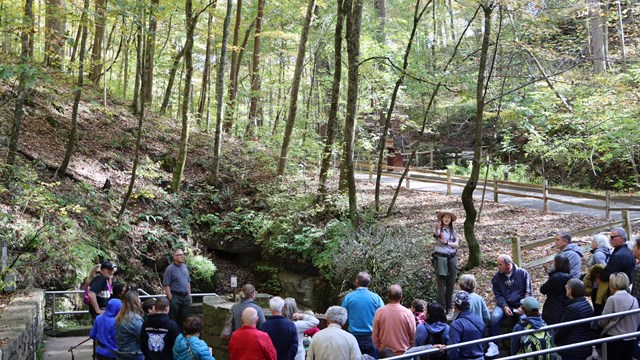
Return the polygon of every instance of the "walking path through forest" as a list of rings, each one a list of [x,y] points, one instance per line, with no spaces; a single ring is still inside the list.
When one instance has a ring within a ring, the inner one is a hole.
[[[605,217],[605,210],[592,209],[549,201],[548,205],[550,212],[573,214],[577,214],[600,217]],[[500,194],[499,199],[499,203],[530,208],[539,210],[543,210],[543,201],[539,199],[529,198],[524,198]],[[447,185],[428,182],[424,182],[412,177],[410,184],[410,189],[420,191],[447,193]],[[602,205],[602,201],[590,199],[579,198],[562,195],[554,195],[554,197],[564,200],[592,205]],[[381,184],[395,187],[398,184],[399,178],[382,175]],[[483,182],[481,181],[476,189],[473,197],[479,200],[482,198]],[[489,185],[486,190],[485,201],[493,201],[493,189]],[[617,201],[612,203],[613,207],[637,206],[636,204]],[[453,196],[461,196],[463,188],[461,187],[453,186],[451,190]],[[622,220],[621,212],[617,211],[611,211],[611,217],[615,220]],[[369,180],[369,173],[358,173],[355,174],[358,179]],[[640,211],[631,211],[630,218],[640,218]],[[527,192],[516,190],[509,190],[511,191],[526,194]],[[476,202],[476,207],[479,207],[479,202]],[[407,183],[403,181],[403,187]]]

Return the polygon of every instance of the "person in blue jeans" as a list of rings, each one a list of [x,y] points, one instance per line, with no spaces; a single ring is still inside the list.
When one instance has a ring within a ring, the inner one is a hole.
[[[532,287],[530,275],[527,271],[517,266],[509,255],[502,254],[497,257],[498,270],[494,275],[492,279],[492,287],[496,301],[496,305],[492,312],[489,327],[489,337],[500,335],[501,324],[505,317],[516,316],[524,316],[519,309],[521,305],[520,301],[526,297],[532,295]],[[493,357],[499,354],[498,346],[494,342],[489,342],[488,350],[485,355],[488,357]]]
[[[371,276],[366,272],[360,272],[356,277],[355,284],[357,288],[346,296],[341,305],[348,311],[348,332],[352,334],[356,339],[362,354],[367,354],[377,359],[379,355],[378,350],[374,345],[372,339],[373,325],[373,321],[376,310],[384,305],[382,298],[377,294],[369,290],[368,287],[371,282]]]

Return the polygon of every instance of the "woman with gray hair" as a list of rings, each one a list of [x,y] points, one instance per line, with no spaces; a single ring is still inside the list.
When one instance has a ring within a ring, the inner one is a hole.
[[[304,360],[305,356],[305,352],[303,343],[304,337],[304,331],[314,328],[319,324],[319,320],[315,316],[301,312],[298,308],[294,298],[289,297],[284,299],[284,306],[282,310],[282,314],[293,322],[296,328],[298,339],[298,349],[294,360]]]
[[[609,280],[609,286],[611,295],[607,300],[602,315],[623,312],[639,308],[638,301],[625,290],[629,287],[629,278],[624,272],[617,272],[610,275]],[[640,313],[634,313],[612,318],[599,320],[599,325],[604,328],[601,333],[603,337],[620,335],[635,332],[640,324]],[[630,360],[633,358],[634,348],[637,343],[635,336],[624,339],[610,342],[607,346],[607,359],[613,359]]]
[[[592,238],[591,247],[592,248],[590,251],[593,255],[588,265],[589,268],[597,264],[601,264],[606,265],[611,254],[611,247],[608,235],[602,234],[597,234]]]

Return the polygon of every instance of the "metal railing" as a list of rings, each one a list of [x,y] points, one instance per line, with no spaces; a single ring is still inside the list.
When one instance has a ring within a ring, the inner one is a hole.
[[[89,314],[89,310],[56,311],[56,297],[60,295],[71,295],[76,294],[83,295],[85,290],[62,290],[60,291],[45,291],[45,296],[52,295],[51,320],[51,333],[55,335],[56,328],[56,324],[55,319],[57,315],[66,315]],[[154,298],[161,297],[166,297],[166,294],[158,294],[154,295],[146,292],[144,290],[138,289],[139,293],[143,293],[140,295],[140,299]],[[190,297],[219,296],[215,293],[192,293]]]
[[[524,330],[490,337],[486,337],[479,339],[457,344],[447,345],[445,351],[488,342],[492,342],[518,336],[530,334],[541,331],[553,331],[559,328],[585,323],[590,323],[595,320],[599,320],[618,317],[633,314],[640,313],[640,308],[616,313],[603,315],[545,326],[538,329]],[[640,331],[630,333],[591,340],[583,342],[555,347],[550,347],[549,349],[541,350],[524,354],[518,354],[502,358],[500,359],[513,360],[551,353],[557,353],[558,351],[574,349],[580,347],[603,344],[601,360],[607,360],[606,351],[606,343],[627,338],[640,336]],[[406,354],[385,358],[389,360],[411,359],[423,355],[436,353],[440,350],[437,348]]]

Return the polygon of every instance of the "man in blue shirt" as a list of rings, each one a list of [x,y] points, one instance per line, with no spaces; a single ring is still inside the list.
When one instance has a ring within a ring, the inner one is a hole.
[[[340,305],[348,310],[348,331],[353,334],[357,341],[362,354],[367,354],[377,359],[378,357],[378,351],[374,345],[372,339],[373,321],[376,310],[384,305],[382,298],[377,294],[367,289],[371,281],[371,276],[366,272],[359,272],[355,280],[356,290],[348,294]]]
[[[170,318],[175,321],[181,327],[189,316],[189,311],[192,304],[191,293],[191,288],[189,270],[185,262],[185,254],[183,249],[179,248],[173,251],[173,262],[165,269],[163,280],[163,287],[168,300],[170,301]]]

